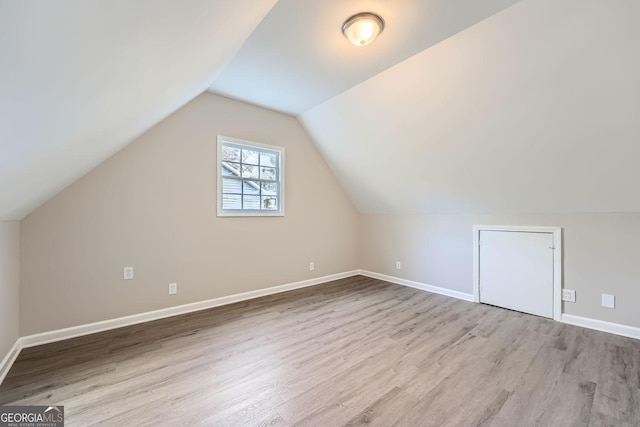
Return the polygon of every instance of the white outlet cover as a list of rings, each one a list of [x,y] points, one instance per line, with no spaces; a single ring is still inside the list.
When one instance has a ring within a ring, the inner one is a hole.
[[[315,270],[315,264],[314,262],[310,262],[309,265],[309,270],[311,271]]]
[[[399,270],[401,269],[401,263],[400,261],[396,261],[396,269]]]
[[[173,295],[177,293],[177,283],[170,283],[169,286],[169,295]]]
[[[124,267],[123,272],[123,279],[125,280],[129,280],[133,279],[134,275],[133,267]]]
[[[606,294],[602,294],[602,306],[606,308],[609,308],[614,309],[615,307],[615,296],[613,295]]]
[[[563,289],[562,292],[562,300],[566,302],[570,302],[575,303],[576,301],[576,295],[575,290]]]

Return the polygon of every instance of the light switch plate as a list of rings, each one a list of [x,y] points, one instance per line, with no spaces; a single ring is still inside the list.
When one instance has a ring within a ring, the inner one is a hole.
[[[606,294],[602,294],[602,306],[608,308],[614,309],[615,307],[615,296],[613,295]]]

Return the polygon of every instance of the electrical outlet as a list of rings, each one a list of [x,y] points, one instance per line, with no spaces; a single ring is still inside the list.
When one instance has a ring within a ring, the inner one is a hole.
[[[401,267],[401,263],[400,261],[396,261],[395,268],[398,270],[400,270],[402,266]]]
[[[170,283],[169,286],[169,295],[175,295],[177,292],[177,283]]]
[[[134,274],[133,267],[124,267],[123,272],[123,279],[126,280],[130,280],[134,278]]]
[[[562,292],[562,301],[575,303],[576,301],[576,295],[575,290],[563,289]]]
[[[602,306],[606,308],[616,309],[615,308],[615,296],[613,295],[606,294],[602,294]]]
[[[315,269],[315,264],[314,262],[310,262],[309,265],[309,269],[310,271],[314,271]]]

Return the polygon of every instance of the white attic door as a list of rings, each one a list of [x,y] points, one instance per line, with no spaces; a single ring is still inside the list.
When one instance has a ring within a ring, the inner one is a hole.
[[[556,236],[553,229],[531,230],[529,231],[514,229],[477,229],[477,263],[476,267],[478,282],[476,293],[480,302],[553,319],[555,308],[559,303],[556,299],[556,266]]]

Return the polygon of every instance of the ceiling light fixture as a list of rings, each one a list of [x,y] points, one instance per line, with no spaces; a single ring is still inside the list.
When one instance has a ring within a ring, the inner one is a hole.
[[[352,16],[346,20],[342,27],[342,31],[346,38],[353,44],[357,46],[365,46],[373,42],[378,35],[384,30],[384,21],[379,15],[368,12],[364,12]]]

